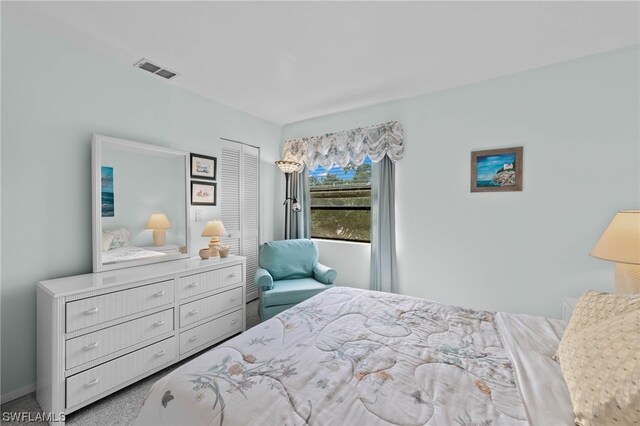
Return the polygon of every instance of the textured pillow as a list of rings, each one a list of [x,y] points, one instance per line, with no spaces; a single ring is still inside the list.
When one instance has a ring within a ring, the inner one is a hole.
[[[640,297],[636,295],[621,296],[588,292],[578,302],[573,314],[579,313],[575,320],[573,315],[570,324],[562,338],[558,351],[562,373],[569,390],[577,425],[640,424],[640,324]]]
[[[564,336],[568,336],[582,329],[599,323],[606,319],[629,312],[640,310],[640,294],[628,294],[622,295],[605,293],[593,291],[586,291],[580,298],[575,307],[568,325],[564,332]]]
[[[130,242],[130,231],[125,227],[113,230],[103,231],[103,251],[105,246],[105,241],[110,241],[108,246],[108,250],[111,250],[123,247],[128,247],[132,245]]]

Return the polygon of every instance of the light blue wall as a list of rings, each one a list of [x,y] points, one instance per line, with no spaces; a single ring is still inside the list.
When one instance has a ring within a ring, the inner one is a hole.
[[[445,91],[304,121],[285,126],[284,139],[314,135],[398,119],[405,130],[405,158],[396,165],[396,223],[400,293],[483,309],[519,312],[560,317],[562,297],[577,296],[589,288],[613,291],[614,264],[591,258],[588,254],[617,209],[640,209],[640,49],[634,47],[580,59]],[[515,193],[469,193],[470,151],[524,145],[524,191]],[[343,246],[333,249],[324,244],[320,259],[338,270],[338,283],[366,287],[366,281],[345,282],[340,271],[351,271],[354,259],[363,259],[361,247],[357,246],[349,256]]]
[[[219,155],[219,138],[224,137],[261,146],[261,239],[273,239],[276,209],[271,190],[281,179],[272,163],[279,155],[280,127],[176,87],[170,83],[21,25],[3,17],[1,54],[2,72],[2,144],[1,171],[2,213],[1,328],[2,350],[2,394],[28,386],[35,382],[35,297],[36,281],[91,272],[90,140],[92,132],[214,156]],[[192,224],[193,235],[198,237],[204,223]],[[219,216],[219,207],[206,209],[208,217]],[[195,246],[207,243],[195,240]]]

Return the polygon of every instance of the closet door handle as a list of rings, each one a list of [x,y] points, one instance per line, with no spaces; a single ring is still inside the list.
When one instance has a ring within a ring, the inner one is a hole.
[[[97,348],[99,344],[98,343],[97,341],[90,343],[84,346],[83,349],[83,350],[88,351],[86,350],[91,350]]]
[[[155,355],[156,358],[163,357],[161,356],[165,355],[166,351],[164,350],[162,350],[158,352]]]
[[[84,311],[85,316],[86,315],[90,315],[95,314],[99,311],[98,307],[94,307],[92,308]]]
[[[86,383],[85,383],[84,387],[88,387],[86,388],[96,385],[98,382],[99,384],[99,378],[94,378],[94,379]]]
[[[158,321],[153,324],[155,328],[156,327],[159,327],[165,324],[165,321],[163,320],[159,320],[161,321]]]
[[[165,295],[165,291],[163,290],[161,290],[157,292],[153,295],[156,297],[160,297]]]

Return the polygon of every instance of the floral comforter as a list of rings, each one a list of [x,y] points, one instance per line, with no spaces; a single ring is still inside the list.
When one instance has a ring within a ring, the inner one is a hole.
[[[502,343],[494,313],[443,305],[411,297],[341,287],[328,290],[292,308],[209,351],[174,371],[153,386],[136,421],[140,424],[200,424],[223,425],[255,424],[296,425],[308,424],[351,425],[399,424],[404,425],[470,425],[528,424],[525,409],[516,385],[515,371]]]

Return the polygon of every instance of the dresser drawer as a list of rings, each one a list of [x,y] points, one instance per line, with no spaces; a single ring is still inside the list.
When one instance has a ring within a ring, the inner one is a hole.
[[[200,347],[213,343],[223,336],[232,334],[234,332],[241,332],[243,324],[242,319],[243,309],[239,310],[184,332],[180,333],[180,353],[181,355]]]
[[[178,290],[179,298],[181,299],[225,287],[243,282],[242,271],[242,265],[235,265],[208,272],[186,276],[179,278]]]
[[[104,356],[174,330],[174,309],[169,309],[164,311],[133,320],[125,323],[68,340],[65,343],[66,359],[66,369],[70,369]]]
[[[70,408],[126,382],[155,368],[174,361],[176,347],[175,336],[111,361],[70,377],[66,379],[66,407]]]
[[[216,314],[242,306],[243,300],[243,288],[239,287],[232,290],[227,291],[211,296],[189,303],[180,306],[180,328]]]
[[[70,332],[142,311],[173,302],[174,298],[174,280],[170,280],[157,283],[88,298],[66,303],[66,332]]]

